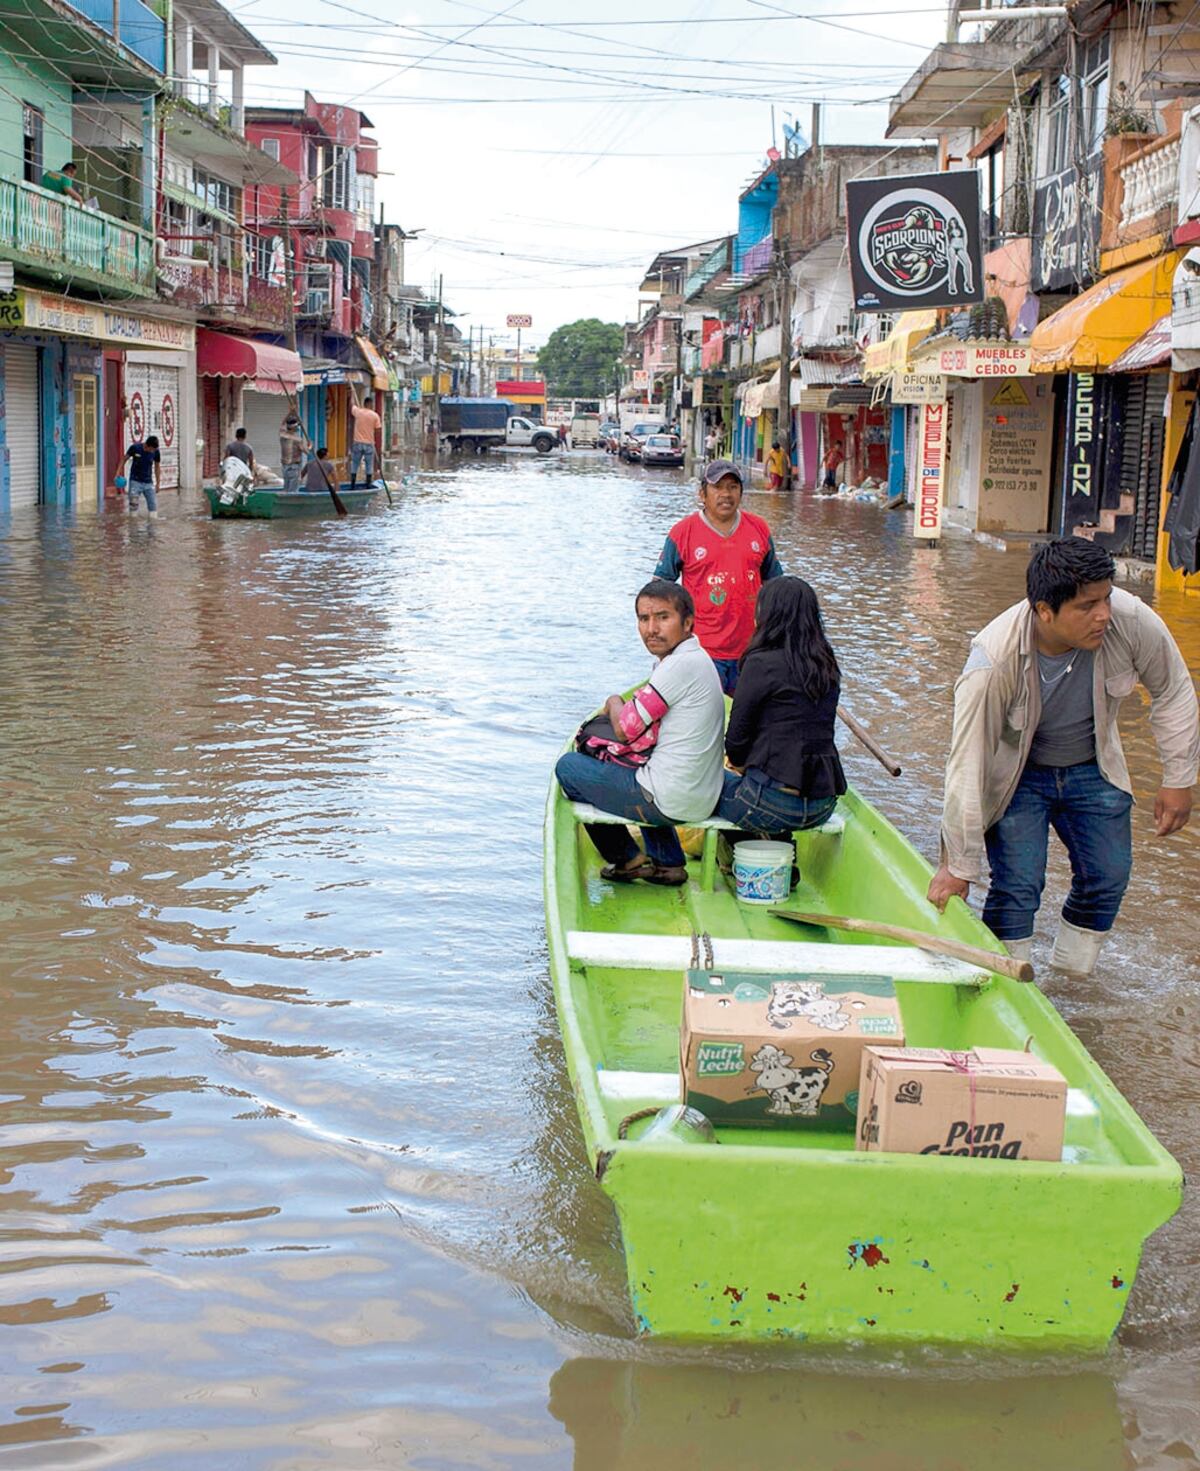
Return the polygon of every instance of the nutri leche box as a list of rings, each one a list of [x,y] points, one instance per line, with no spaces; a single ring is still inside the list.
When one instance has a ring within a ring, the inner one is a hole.
[[[891,978],[873,975],[836,976],[803,974],[786,977],[692,969],[685,978],[681,1051],[683,1102],[702,1111],[714,1124],[760,1127],[853,1126],[862,1053],[867,1043],[901,1047],[904,1037],[900,1010]]]
[[[933,1049],[875,1049],[864,1049],[858,1101],[857,1149],[864,1150],[997,1159],[1061,1160],[1067,1088],[1066,1079],[1050,1064],[1026,1052],[982,1047],[961,1051]]]

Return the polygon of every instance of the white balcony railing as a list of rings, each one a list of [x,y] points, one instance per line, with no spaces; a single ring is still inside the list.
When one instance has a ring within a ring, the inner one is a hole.
[[[1154,216],[1159,210],[1169,206],[1174,212],[1179,188],[1180,139],[1174,138],[1144,151],[1122,167],[1120,173],[1123,185],[1120,221],[1122,229]]]
[[[759,330],[754,339],[754,361],[756,365],[778,358],[780,351],[781,337],[779,323]]]

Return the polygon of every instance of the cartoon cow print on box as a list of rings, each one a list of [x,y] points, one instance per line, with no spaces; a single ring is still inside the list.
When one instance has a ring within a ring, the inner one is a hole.
[[[778,1116],[817,1116],[821,1100],[834,1067],[830,1053],[822,1047],[809,1054],[816,1067],[794,1067],[792,1057],[772,1044],[764,1044],[751,1059],[750,1070],[758,1075],[758,1082],[746,1091],[751,1092],[764,1091],[771,1097],[766,1113]]]
[[[828,1031],[844,1031],[851,1021],[850,1014],[835,997],[826,995],[820,985],[814,982],[780,981],[771,984],[767,1013],[767,1018],[773,1027],[786,1030],[794,1018],[802,1018],[812,1025]]]

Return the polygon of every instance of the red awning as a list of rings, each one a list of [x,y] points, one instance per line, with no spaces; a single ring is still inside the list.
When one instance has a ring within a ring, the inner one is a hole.
[[[233,378],[251,380],[254,391],[283,395],[288,391],[297,392],[302,384],[303,374],[300,356],[289,349],[236,336],[200,328],[197,335],[197,371],[199,376]]]

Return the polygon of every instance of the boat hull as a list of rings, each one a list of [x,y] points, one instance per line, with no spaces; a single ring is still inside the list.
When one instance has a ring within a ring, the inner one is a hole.
[[[288,519],[305,517],[338,515],[329,492],[286,491],[270,487],[257,488],[240,501],[227,505],[221,504],[218,487],[206,486],[204,490],[213,518],[252,519]],[[338,493],[349,513],[365,511],[380,492],[378,484],[365,487],[338,487]]]
[[[1054,1163],[856,1152],[852,1130],[803,1134],[720,1128],[716,1145],[639,1141],[637,1124],[621,1139],[621,1119],[676,1099],[682,973],[588,965],[572,949],[580,932],[794,940],[795,927],[739,903],[719,875],[708,885],[694,862],[682,891],[600,881],[597,860],[568,803],[551,790],[546,823],[546,896],[551,970],[564,1046],[591,1162],[620,1222],[631,1303],[638,1332],[678,1339],[931,1342],[1101,1349],[1120,1322],[1147,1237],[1179,1208],[1182,1174],[1036,987],[980,973],[977,985],[896,983],[910,1046],[1030,1046],[1064,1073],[1070,1086],[1065,1160]],[[796,835],[804,888],[796,907],[905,923],[996,950],[999,944],[963,904],[938,921],[923,901],[929,866],[873,808],[852,793],[839,803],[843,830]],[[858,941],[824,931],[833,950]]]

